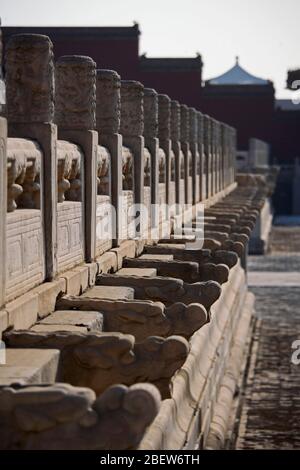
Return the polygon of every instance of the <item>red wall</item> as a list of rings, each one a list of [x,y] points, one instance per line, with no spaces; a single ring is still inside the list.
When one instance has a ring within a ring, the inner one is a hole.
[[[264,93],[254,93],[241,92],[222,94],[210,90],[207,94],[204,90],[199,109],[221,121],[228,123],[237,129],[238,141],[238,149],[247,151],[250,138],[258,138],[270,143],[272,139],[272,125],[274,109],[274,95],[268,90]]]
[[[138,67],[139,63],[138,58],[138,42],[136,38],[120,39],[112,39],[88,40],[82,41],[82,39],[75,37],[72,41],[66,40],[54,40],[54,53],[56,58],[62,55],[73,54],[87,55],[93,58],[97,64],[97,68],[106,68],[115,70],[120,74],[123,79],[136,79],[138,72]]]
[[[199,103],[201,94],[201,71],[195,70],[179,71],[169,70],[145,71],[141,70],[139,75],[140,79],[145,86],[153,88],[160,93],[169,95],[170,99],[177,99],[180,103],[195,107]]]

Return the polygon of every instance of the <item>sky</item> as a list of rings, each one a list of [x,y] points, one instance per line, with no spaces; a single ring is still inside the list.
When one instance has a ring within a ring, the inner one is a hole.
[[[240,65],[253,75],[272,80],[275,86],[277,98],[292,98],[294,93],[285,89],[287,70],[300,67],[300,0],[0,0],[0,15],[3,25],[26,26],[50,25],[83,26],[128,26],[138,21],[142,33],[140,40],[140,53],[147,53],[147,57],[183,57],[194,56],[199,51],[204,63],[203,78],[208,79],[222,74],[234,65],[236,56],[239,56]]]

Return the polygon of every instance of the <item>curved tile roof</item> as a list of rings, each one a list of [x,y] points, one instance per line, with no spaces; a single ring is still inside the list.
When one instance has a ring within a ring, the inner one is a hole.
[[[239,65],[238,58],[237,56],[236,60],[236,64],[229,70],[223,74],[217,77],[211,79],[207,81],[208,84],[213,85],[265,85],[269,84],[269,81],[255,76],[249,73]]]

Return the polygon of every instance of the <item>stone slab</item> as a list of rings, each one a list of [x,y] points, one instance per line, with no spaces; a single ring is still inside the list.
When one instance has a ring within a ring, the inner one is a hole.
[[[103,331],[103,316],[101,313],[93,311],[86,311],[64,310],[59,310],[54,312],[50,315],[42,320],[38,325],[54,325],[63,326],[70,325],[81,327],[85,327],[86,330],[91,331]]]
[[[156,276],[157,276],[157,270],[154,268],[121,268],[117,273],[116,271],[116,275],[123,276],[131,276],[148,277],[152,278]]]
[[[12,326],[16,329],[26,329],[33,325],[36,322],[38,313],[38,295],[30,292],[21,296],[15,300],[7,304],[5,308],[8,313],[9,326]]]
[[[42,318],[50,313],[55,310],[55,305],[57,297],[60,293],[65,293],[66,289],[66,280],[63,278],[58,278],[60,279],[50,282],[46,282],[37,287],[32,290],[32,294],[33,293],[38,295],[38,317]]]
[[[183,250],[187,247],[185,246],[187,245],[178,243],[179,244],[171,243],[172,244],[164,243],[158,243],[156,246],[160,248],[162,247],[163,248],[180,249],[184,249]]]
[[[6,364],[0,365],[0,385],[8,385],[14,382],[22,382],[27,384],[32,383],[38,384],[43,383],[52,383],[56,380],[59,357],[59,351],[54,349],[24,349],[6,348]]]
[[[89,331],[87,327],[83,327],[79,326],[62,324],[36,324],[30,328],[30,331],[41,332],[52,332],[65,331],[74,332],[85,333]]]
[[[170,261],[174,260],[174,255],[164,254],[143,254],[137,259],[152,260]]]
[[[134,300],[134,289],[129,287],[109,286],[94,286],[88,291],[81,295],[81,297],[90,298],[106,299],[113,300]]]

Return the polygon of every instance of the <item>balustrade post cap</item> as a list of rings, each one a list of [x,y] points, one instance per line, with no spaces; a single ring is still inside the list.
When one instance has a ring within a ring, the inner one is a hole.
[[[144,88],[144,95],[148,97],[154,96],[153,97],[159,96],[158,95],[158,94],[155,89],[151,88]]]
[[[36,34],[25,33],[21,34],[16,34],[10,37],[7,44],[6,49],[7,50],[16,45],[29,46],[42,46],[48,45],[52,46],[53,45],[51,39],[46,35],[40,34]]]
[[[144,87],[142,83],[138,81],[132,80],[121,80],[121,89],[130,89],[138,91],[143,91],[144,89]]]
[[[97,79],[104,80],[106,79],[112,81],[120,81],[121,79],[120,75],[115,71],[114,70],[106,69],[96,69]]]
[[[57,59],[56,64],[58,66],[66,66],[75,65],[77,66],[82,64],[83,65],[89,65],[92,67],[96,67],[96,64],[92,58],[88,56],[80,55],[63,55],[65,56],[61,56]]]
[[[164,103],[166,104],[171,103],[171,100],[169,96],[165,94],[158,94],[159,105],[160,104],[164,104]]]

